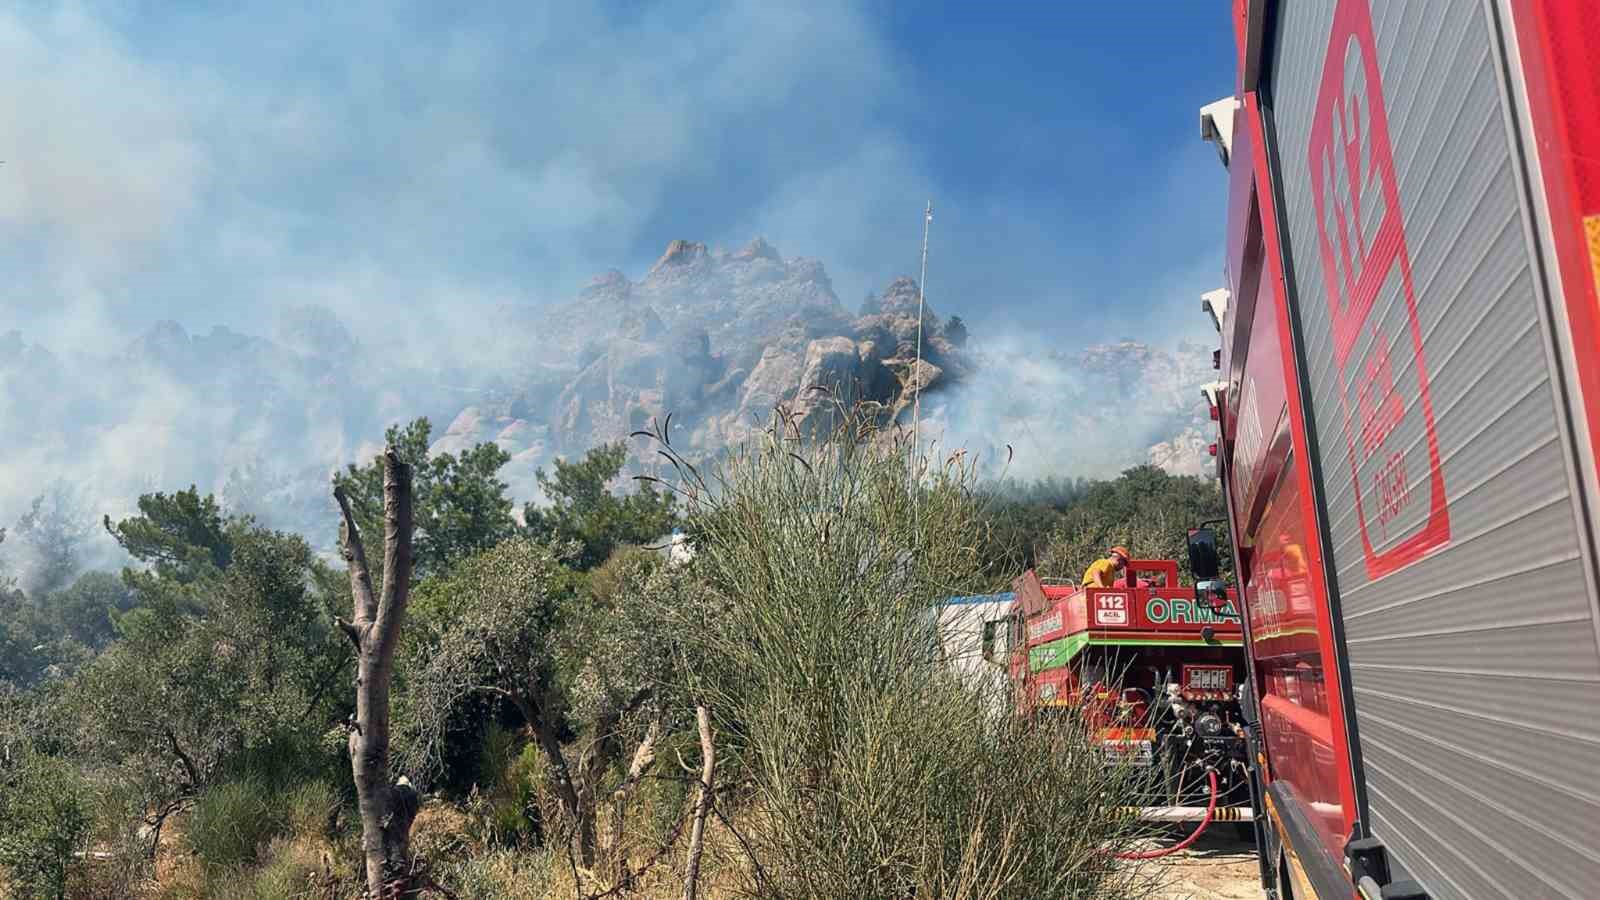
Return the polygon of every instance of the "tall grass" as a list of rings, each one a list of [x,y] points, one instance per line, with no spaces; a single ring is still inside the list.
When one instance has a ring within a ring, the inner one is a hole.
[[[1130,772],[1102,767],[1082,731],[1070,718],[1032,725],[1003,712],[1005,702],[937,665],[934,627],[941,599],[982,582],[977,556],[979,503],[972,471],[956,458],[940,462],[916,455],[903,443],[876,436],[865,419],[845,412],[828,440],[801,441],[804,430],[781,418],[764,439],[705,475],[679,462],[697,553],[683,596],[670,597],[692,682],[686,688],[716,714],[720,744],[747,775],[739,816],[751,852],[744,889],[764,897],[959,898],[1143,897],[1141,872],[1114,864],[1108,852],[1129,843],[1138,829],[1120,809],[1136,785]]]
[[[262,780],[243,779],[216,785],[205,791],[196,802],[185,836],[187,844],[207,865],[226,868],[254,863],[265,843],[285,830],[288,816],[272,790]]]

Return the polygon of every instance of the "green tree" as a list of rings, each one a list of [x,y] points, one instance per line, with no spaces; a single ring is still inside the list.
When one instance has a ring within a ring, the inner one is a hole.
[[[427,418],[419,418],[404,426],[395,425],[386,430],[385,441],[413,471],[415,528],[414,555],[416,577],[444,571],[458,561],[495,545],[514,533],[513,503],[506,495],[508,486],[496,476],[511,457],[492,442],[483,442],[458,454],[429,452],[431,425]],[[350,465],[334,478],[335,486],[344,490],[361,534],[380,536],[383,532],[383,476],[381,455],[364,466]]]
[[[1177,560],[1184,578],[1192,577],[1187,562],[1187,529],[1204,521],[1225,518],[1226,511],[1217,482],[1193,476],[1174,476],[1155,466],[1144,465],[1125,470],[1118,479],[1094,483],[1062,514],[1037,562],[1041,576],[1075,579],[1111,545],[1125,545],[1136,558]],[[1222,547],[1224,578],[1231,579],[1231,557],[1225,542]]]
[[[70,585],[44,598],[41,605],[43,614],[47,616],[53,631],[95,650],[102,649],[117,636],[115,619],[135,607],[137,596],[124,579],[111,572],[91,571],[81,575]]]
[[[0,594],[13,589],[16,581],[9,571],[3,552],[0,552]],[[2,551],[7,537],[7,529],[0,527],[0,551]]]
[[[1089,490],[1091,483],[1084,479],[1050,477],[1031,481],[1008,479],[983,485],[977,491],[981,504],[981,521],[979,531],[979,563],[994,588],[1002,588],[1023,571],[1036,567],[1041,556],[1050,544],[1052,535],[1063,523],[1066,512]]]
[[[123,639],[85,666],[65,691],[79,753],[84,760],[114,767],[141,786],[158,823],[226,775],[257,774],[234,770],[266,767],[268,780],[280,780],[283,772],[337,763],[337,754],[315,750],[319,736],[337,723],[350,704],[339,686],[351,655],[347,643],[336,633],[331,612],[346,603],[337,578],[300,537],[262,528],[245,518],[226,523],[227,565],[191,582],[181,581],[182,570],[135,579],[139,605],[116,622]],[[194,558],[194,548],[179,548],[175,558]]]
[[[579,548],[571,563],[580,570],[591,570],[605,561],[620,545],[644,543],[664,536],[677,521],[674,495],[641,481],[634,492],[621,494],[611,492],[608,486],[620,476],[627,459],[627,447],[622,441],[593,448],[580,461],[555,460],[553,476],[541,469],[535,476],[550,505],[543,508],[528,503],[523,510],[527,533],[537,540],[557,544],[576,543]]]
[[[31,688],[48,675],[64,674],[74,670],[88,651],[65,633],[60,620],[48,612],[53,608],[49,598],[30,597],[20,589],[6,571],[0,567],[0,686],[7,683],[22,688]],[[0,529],[0,544],[5,540],[5,529]]]
[[[35,607],[21,591],[0,586],[0,683],[8,682],[25,687],[33,683],[48,663]]]
[[[189,489],[171,494],[157,493],[141,495],[137,504],[140,514],[113,524],[109,516],[104,517],[104,527],[124,550],[135,559],[150,565],[155,575],[183,583],[190,583],[219,572],[229,564],[233,549],[221,508],[212,494],[200,495],[192,484]]]
[[[671,658],[648,605],[635,603],[629,590],[601,598],[578,591],[576,578],[548,547],[518,537],[466,561],[448,577],[419,592],[417,603],[431,612],[416,621],[417,640],[408,649],[408,671],[413,673],[406,693],[403,738],[407,770],[425,779],[439,771],[454,715],[482,699],[508,706],[540,756],[579,858],[590,866],[601,848],[597,828],[599,808],[609,789],[603,783],[629,741],[655,740],[649,724],[638,722],[670,679]],[[663,561],[658,554],[636,553],[619,556],[612,571],[618,581],[642,589]]]

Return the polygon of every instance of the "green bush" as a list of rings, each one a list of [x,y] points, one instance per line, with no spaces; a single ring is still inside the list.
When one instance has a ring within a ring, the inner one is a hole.
[[[629,831],[643,846],[652,848],[666,842],[689,811],[693,798],[693,785],[685,777],[643,778],[637,789],[629,811]],[[698,760],[699,751],[698,735],[690,729],[676,731],[663,737],[657,748],[657,771],[671,772],[678,766],[677,759]],[[726,784],[736,783],[742,777],[733,768],[734,760],[719,760],[717,781]]]
[[[357,876],[359,866],[353,858],[336,863],[325,855],[325,846],[319,842],[284,837],[274,840],[265,849],[262,862],[257,868],[214,870],[208,880],[207,896],[248,900],[311,900],[315,898],[342,898],[360,895],[364,886]]]
[[[285,855],[274,855],[259,868],[245,872],[228,872],[224,877],[236,886],[233,892],[242,893],[249,900],[296,900],[305,896],[308,884],[315,875],[315,868],[298,859]],[[248,885],[242,891],[236,885]]]
[[[1032,724],[1013,717],[1002,693],[984,691],[934,662],[940,601],[984,581],[976,550],[982,508],[969,470],[955,458],[941,465],[918,457],[902,444],[884,444],[845,411],[831,440],[802,443],[803,430],[781,421],[762,444],[737,453],[703,479],[691,472],[685,487],[697,555],[685,573],[647,593],[677,617],[672,626],[695,674],[688,688],[716,717],[719,762],[750,780],[740,818],[760,866],[748,869],[744,891],[764,897],[956,898],[997,900],[1080,897],[1108,900],[1149,896],[1138,868],[1117,864],[1108,852],[1128,846],[1140,830],[1123,810],[1139,784],[1129,771],[1105,768],[1080,725],[1067,717]]]
[[[492,721],[485,730],[479,752],[478,769],[478,784],[484,789],[490,789],[499,784],[517,751],[518,735],[515,730],[505,728]]]
[[[514,734],[491,726],[487,736],[480,772],[487,784],[469,799],[472,837],[480,842],[495,847],[510,848],[536,846],[543,841],[542,825],[554,811],[554,801],[547,796],[545,759],[534,743],[526,743],[515,753]]]
[[[554,802],[549,792],[547,781],[548,775],[546,758],[534,743],[528,742],[511,762],[502,776],[501,789],[519,814],[521,830],[519,837],[524,844],[538,842],[541,826],[555,810]]]
[[[270,785],[289,785],[318,780],[336,782],[349,779],[349,766],[346,743],[342,741],[330,745],[324,735],[297,723],[291,727],[279,727],[241,750],[231,753],[224,759],[220,772],[221,780],[253,780]]]
[[[284,804],[277,802],[267,787],[256,779],[244,779],[212,786],[201,795],[188,822],[185,837],[190,847],[207,866],[225,868],[253,864],[266,841],[284,832],[287,824]]]
[[[20,765],[6,773],[0,787],[0,864],[8,870],[13,888],[22,890],[21,896],[60,900],[66,896],[69,876],[75,867],[75,854],[85,849],[92,825],[90,789],[81,775],[65,760],[30,753]]]

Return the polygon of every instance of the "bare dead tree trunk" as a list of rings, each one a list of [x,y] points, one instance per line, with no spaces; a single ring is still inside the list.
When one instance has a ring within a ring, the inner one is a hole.
[[[715,755],[713,737],[708,709],[704,706],[696,706],[696,714],[703,759],[701,778],[689,845],[683,894],[683,900],[695,900],[703,848],[705,823],[712,804],[715,769]]]
[[[402,878],[409,864],[409,832],[419,804],[418,794],[405,778],[391,784],[389,766],[390,712],[389,692],[395,652],[408,600],[412,563],[412,467],[402,462],[392,447],[384,453],[384,553],[381,597],[375,593],[363,544],[343,489],[334,490],[342,513],[341,548],[350,573],[353,596],[353,620],[337,622],[355,646],[357,661],[356,693],[357,709],[349,738],[352,772],[358,794],[368,895],[381,897],[389,884]]]
[[[656,757],[655,748],[660,732],[660,721],[651,723],[644,738],[635,750],[629,770],[623,782],[612,794],[613,814],[605,849],[619,875],[626,871],[626,860],[620,855],[620,851],[624,829],[627,805],[636,787],[654,763]]]

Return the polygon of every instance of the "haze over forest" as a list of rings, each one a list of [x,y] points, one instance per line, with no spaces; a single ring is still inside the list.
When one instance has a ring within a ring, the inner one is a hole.
[[[928,434],[997,459],[1014,447],[1013,476],[1106,475],[1146,458],[1188,472],[1204,444],[1191,432],[1210,349],[1179,349],[1181,339],[1209,340],[1195,298],[1218,284],[1216,157],[1193,136],[1193,112],[1227,80],[1226,25],[1198,11],[1153,24],[1051,7],[1013,18],[829,2],[790,9],[761,4],[557,5],[439,19],[428,6],[353,4],[333,16],[269,5],[218,16],[184,8],[65,3],[0,12],[0,72],[27,101],[0,114],[0,265],[9,275],[0,322],[0,527],[13,527],[45,493],[91,522],[128,513],[140,492],[197,486],[327,549],[333,534],[328,475],[341,464],[372,457],[388,424],[427,416],[442,447],[493,439],[514,456],[502,475],[519,499],[533,497],[535,468],[668,412],[711,453],[805,378],[848,364],[883,401],[903,390],[905,309],[862,316],[864,295],[903,304],[917,261],[922,204],[935,198],[928,302],[938,317],[924,416]],[[1096,48],[1128,40],[1167,42],[1138,73],[1123,72]],[[1145,95],[1131,74],[1162,90],[1162,103],[1129,105],[1116,97]],[[942,328],[959,314],[968,340],[944,350]],[[101,528],[85,539],[120,565]],[[1063,55],[1060,34],[1096,36]],[[961,79],[945,64],[960,49]]]
[[[567,302],[549,305],[506,303],[478,322],[464,320],[432,348],[388,336],[378,322],[348,322],[323,307],[301,306],[284,313],[266,335],[168,320],[107,346],[43,346],[15,330],[0,336],[0,525],[18,523],[42,496],[44,508],[84,523],[85,564],[116,565],[124,561],[94,522],[129,514],[139,493],[197,487],[267,524],[304,533],[317,547],[331,548],[335,515],[328,484],[334,471],[377,453],[386,426],[427,417],[436,453],[493,441],[512,457],[500,474],[519,501],[537,500],[536,469],[672,417],[673,440],[700,459],[754,434],[779,403],[805,417],[821,404],[807,386],[843,387],[847,400],[882,404],[884,420],[909,426],[915,385],[923,385],[922,435],[945,448],[969,450],[991,477],[1106,476],[1147,460],[1179,473],[1201,472],[1203,406],[1197,386],[1210,377],[1209,351],[1198,344],[1092,343],[1070,346],[974,332],[927,300],[922,368],[915,370],[917,283],[902,276],[854,304],[837,297],[823,261],[789,256],[760,238],[730,251],[676,240],[644,274],[601,273]],[[0,544],[25,582],[31,567],[25,540]],[[634,472],[654,453],[636,441]]]

